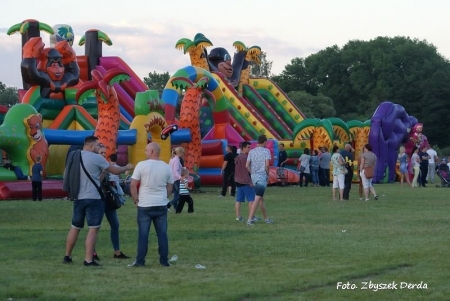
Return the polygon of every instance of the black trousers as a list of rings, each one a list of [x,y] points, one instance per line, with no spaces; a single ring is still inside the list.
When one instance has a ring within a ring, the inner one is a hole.
[[[299,176],[299,184],[301,188],[303,185],[303,178],[305,178],[305,187],[307,187],[309,182],[310,174],[304,173],[301,172]]]
[[[428,172],[428,165],[425,166],[421,165],[420,168],[420,185],[424,187],[426,187],[426,180]]]
[[[349,199],[349,195],[351,188],[353,176],[353,170],[352,168],[347,166],[348,167],[346,167],[348,171],[345,177],[343,197],[345,199]]]
[[[32,181],[32,195],[33,201],[40,200],[38,201],[42,201],[42,181]]]
[[[226,191],[227,193],[228,186],[231,186],[231,196],[235,196],[236,188],[234,177],[234,172],[224,172],[223,177],[223,185],[221,194],[222,196],[226,196]]]
[[[322,181],[320,185],[329,187],[330,185],[330,169],[327,169],[319,168],[319,181]]]
[[[194,211],[193,200],[190,195],[184,195],[180,194],[178,204],[176,208],[176,213],[181,213],[183,210],[185,202],[186,203],[188,204],[188,213],[193,213]]]

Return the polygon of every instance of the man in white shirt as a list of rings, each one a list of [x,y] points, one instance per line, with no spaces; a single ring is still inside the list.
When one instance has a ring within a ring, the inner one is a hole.
[[[266,209],[264,201],[264,193],[268,183],[269,170],[269,166],[271,155],[269,149],[265,148],[266,143],[267,139],[265,135],[258,136],[258,142],[257,147],[249,151],[246,164],[247,169],[251,175],[251,179],[255,190],[255,199],[250,210],[247,225],[252,227],[254,224],[254,217],[256,210],[259,206],[264,217],[266,224],[271,224],[274,222],[268,218]]]
[[[427,180],[434,184],[435,174],[436,166],[436,162],[438,162],[439,157],[438,159],[437,153],[432,147],[432,145],[429,145],[427,152],[430,158],[428,160],[428,173]]]
[[[169,267],[168,256],[167,215],[167,209],[168,197],[171,195],[174,181],[169,165],[160,159],[160,147],[158,143],[152,142],[146,146],[145,152],[148,159],[137,164],[135,169],[131,178],[130,190],[133,201],[137,208],[138,238],[138,253],[135,260],[129,267],[145,266],[145,259],[148,249],[148,238],[151,225],[153,222],[158,240],[159,263],[164,267]],[[140,182],[139,192],[137,187]]]

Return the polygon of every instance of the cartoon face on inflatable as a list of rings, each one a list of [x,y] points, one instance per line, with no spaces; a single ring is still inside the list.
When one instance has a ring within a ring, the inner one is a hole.
[[[42,116],[40,114],[36,114],[31,117],[32,118],[27,119],[27,123],[29,127],[30,131],[29,133],[31,138],[35,141],[37,142],[37,141],[41,140],[42,136],[41,129],[42,120]]]
[[[225,75],[228,79],[232,76],[233,72],[233,68],[231,62],[231,57],[229,53],[226,49],[220,47],[218,48],[214,48],[210,53],[208,56],[209,61],[216,67],[218,71]]]
[[[46,70],[48,74],[53,81],[60,81],[62,78],[64,74],[64,67],[62,64],[62,58],[60,53],[55,49],[52,49],[48,51],[47,58]]]

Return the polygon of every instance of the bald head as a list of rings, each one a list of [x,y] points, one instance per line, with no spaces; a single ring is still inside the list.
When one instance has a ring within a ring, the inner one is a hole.
[[[159,157],[161,149],[159,144],[155,142],[150,142],[152,143],[147,144],[145,151],[148,158],[153,159],[159,159]]]

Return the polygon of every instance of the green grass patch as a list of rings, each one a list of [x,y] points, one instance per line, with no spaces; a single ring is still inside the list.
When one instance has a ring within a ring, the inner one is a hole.
[[[42,202],[20,201],[0,201],[0,300],[235,300],[448,300],[450,265],[446,255],[449,249],[449,189],[428,187],[419,189],[402,188],[397,184],[376,185],[380,200],[366,202],[358,200],[355,185],[351,193],[351,201],[333,203],[330,188],[268,187],[265,198],[269,215],[276,223],[267,226],[262,220],[252,228],[234,220],[234,200],[230,197],[218,198],[217,188],[202,188],[205,193],[194,193],[195,215],[187,214],[187,207],[181,215],[169,214],[169,257],[176,254],[180,259],[169,268],[159,267],[155,229],[151,230],[146,266],[142,268],[127,268],[131,260],[113,260],[113,251],[109,236],[109,226],[105,218],[97,245],[102,267],[83,267],[85,230],[81,232],[73,253],[73,265],[62,265],[66,237],[71,222],[72,202],[60,200],[46,200]],[[137,239],[136,210],[130,200],[119,210],[121,250],[132,258],[136,255]],[[375,291],[373,284],[394,283],[397,289]],[[427,289],[410,289],[401,287],[402,283],[427,284]],[[338,282],[357,286],[352,290],[337,289]],[[242,206],[243,217],[247,215],[247,203]],[[195,269],[196,264],[204,265],[206,269]],[[368,289],[362,289],[366,281]]]

